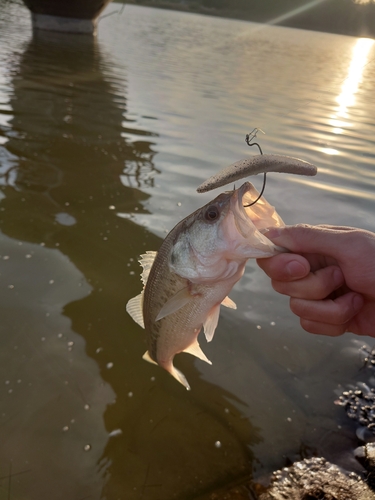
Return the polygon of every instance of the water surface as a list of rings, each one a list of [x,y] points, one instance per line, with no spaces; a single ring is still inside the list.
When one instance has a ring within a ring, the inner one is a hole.
[[[334,339],[306,334],[288,309],[288,300],[272,291],[269,281],[252,262],[231,295],[239,310],[224,310],[213,343],[201,346],[213,363],[210,367],[186,354],[176,357],[176,364],[186,375],[193,389],[189,394],[165,372],[143,361],[143,332],[125,313],[125,302],[141,290],[137,257],[146,250],[157,250],[165,234],[182,218],[217,194],[198,195],[194,190],[206,178],[228,164],[254,153],[245,145],[244,135],[257,126],[267,133],[259,137],[264,152],[298,156],[319,166],[319,176],[312,179],[270,173],[266,195],[287,223],[353,225],[375,231],[374,170],[375,48],[370,40],[131,6],[100,20],[98,38],[32,32],[27,10],[20,5],[5,3],[0,20],[0,322],[0,498],[55,499],[109,498],[161,500],[206,498],[226,484],[261,480],[267,473],[297,458],[316,453],[348,467],[351,449],[357,445],[351,423],[333,402],[338,386],[365,379],[357,349],[366,339],[357,340],[350,334]],[[104,14],[119,10],[112,4]]]

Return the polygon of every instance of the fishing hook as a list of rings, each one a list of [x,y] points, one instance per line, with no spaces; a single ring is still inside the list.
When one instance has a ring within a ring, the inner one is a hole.
[[[256,138],[257,134],[260,130],[264,135],[265,133],[262,129],[256,128],[255,128],[248,134],[246,134],[245,141],[249,147],[256,145],[261,153],[260,154],[264,155],[263,154],[262,150],[259,144],[254,142],[252,144],[251,141]]]
[[[261,155],[263,155],[262,149],[261,148],[259,144],[255,142],[251,142],[252,140],[256,138],[256,136],[259,131],[263,133],[264,134],[265,133],[262,129],[256,128],[255,128],[248,134],[246,134],[245,141],[246,142],[248,146],[252,146],[256,145],[257,146],[259,150]],[[264,192],[266,184],[266,172],[264,172],[263,185],[260,193],[256,200],[250,203],[251,204],[244,205],[244,209],[250,207],[259,201],[259,200],[262,196]]]

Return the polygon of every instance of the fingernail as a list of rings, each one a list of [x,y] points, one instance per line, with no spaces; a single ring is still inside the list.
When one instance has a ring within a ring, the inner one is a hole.
[[[288,273],[291,277],[298,278],[306,276],[307,272],[305,266],[304,266],[299,262],[295,260],[290,262],[286,265],[286,269]]]
[[[272,240],[273,239],[279,237],[281,234],[281,228],[272,227],[270,228],[269,228],[265,234],[266,237]]]
[[[364,304],[364,300],[362,296],[358,294],[355,294],[352,300],[352,304],[355,311],[359,312],[362,308]]]

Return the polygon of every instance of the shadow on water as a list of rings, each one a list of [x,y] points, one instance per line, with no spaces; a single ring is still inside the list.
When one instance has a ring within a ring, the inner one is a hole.
[[[40,252],[52,249],[66,256],[83,275],[86,285],[84,297],[72,294],[64,302],[63,316],[71,321],[70,329],[86,341],[81,354],[77,351],[74,361],[86,374],[85,351],[101,370],[92,384],[104,382],[110,385],[116,395],[103,414],[106,431],[112,433],[103,449],[96,450],[96,462],[90,474],[105,479],[97,486],[85,486],[80,465],[67,481],[65,474],[75,459],[68,453],[59,455],[60,443],[64,438],[60,428],[47,437],[56,448],[54,458],[50,460],[43,455],[43,467],[38,469],[31,459],[27,467],[32,473],[32,484],[45,483],[42,488],[28,489],[28,498],[68,498],[181,499],[196,498],[225,483],[250,476],[253,457],[250,446],[260,441],[259,431],[240,413],[243,403],[224,390],[201,379],[194,360],[188,355],[177,360],[194,388],[188,394],[169,375],[141,360],[144,347],[140,340],[142,332],[125,313],[125,302],[140,291],[137,255],[148,249],[157,249],[161,240],[130,220],[117,217],[116,213],[144,211],[142,203],[148,196],[140,188],[153,183],[153,174],[158,174],[153,161],[152,132],[136,130],[126,117],[125,76],[121,66],[114,72],[108,59],[102,55],[97,42],[90,38],[43,33],[33,37],[22,54],[9,60],[9,70],[12,76],[11,119],[0,130],[4,145],[1,161],[0,226],[4,236],[36,246],[43,242]],[[41,433],[51,421],[51,413],[41,412],[36,423],[23,431],[36,455],[44,453],[27,433]],[[95,407],[84,392],[80,371],[71,378],[83,400]],[[52,388],[46,397],[51,399],[55,417],[61,410]],[[48,359],[48,352],[37,363],[61,363],[58,357]],[[83,431],[94,441],[95,428],[88,423]],[[5,447],[0,454],[1,461],[7,464],[9,448]],[[2,433],[17,432],[6,421],[2,427]],[[25,400],[20,398],[14,411],[22,412]],[[27,452],[20,443],[17,453],[21,456]],[[77,455],[77,464],[84,463],[84,457]],[[137,140],[127,139],[125,132],[131,133]],[[64,282],[64,265],[57,263],[60,268]],[[33,279],[41,279],[37,267]],[[15,330],[19,321],[15,310]],[[102,400],[110,400],[108,393]],[[33,408],[33,400],[26,403]],[[99,404],[96,411],[101,418]]]

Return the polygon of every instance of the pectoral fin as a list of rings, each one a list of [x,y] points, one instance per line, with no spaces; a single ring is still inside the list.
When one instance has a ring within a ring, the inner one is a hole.
[[[196,340],[195,342],[188,347],[188,348],[183,351],[193,355],[211,365],[212,365],[212,363],[206,356],[201,349],[199,344]]]
[[[158,321],[163,318],[177,311],[188,303],[191,298],[191,295],[187,286],[178,292],[167,301],[159,312],[157,316],[155,321]]]
[[[210,342],[213,338],[218,322],[220,311],[220,304],[215,306],[214,306],[209,313],[203,325],[204,328],[204,332],[207,342]]]
[[[145,328],[144,324],[143,311],[143,291],[138,295],[129,300],[126,306],[126,310],[133,320],[143,328]]]
[[[221,304],[226,307],[234,309],[237,309],[237,306],[234,301],[227,296],[222,302]]]

